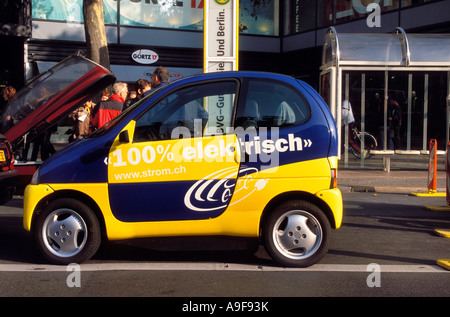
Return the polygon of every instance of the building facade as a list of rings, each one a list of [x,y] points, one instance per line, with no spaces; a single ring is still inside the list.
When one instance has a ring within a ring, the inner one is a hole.
[[[320,90],[323,41],[331,25],[339,33],[391,33],[399,26],[408,33],[450,33],[450,0],[239,0],[239,70],[246,70],[280,72],[300,78]],[[103,0],[106,30],[111,67],[118,80],[133,83],[140,78],[149,78],[154,68],[161,65],[170,69],[173,79],[203,72],[203,0]],[[42,72],[67,56],[85,50],[85,40],[82,7],[82,0],[2,0],[0,41],[5,49],[1,50],[0,75],[0,86],[13,85],[19,88],[38,71]],[[430,74],[428,78],[430,93],[443,87],[441,99],[445,100],[448,72]],[[152,64],[144,64],[132,56],[145,49],[154,56]],[[391,79],[398,81],[399,85],[408,81],[408,74],[402,73]],[[430,101],[430,116],[440,116],[439,112],[432,110],[445,105],[433,106]],[[448,134],[440,129],[431,131],[430,136]],[[419,113],[416,118],[422,118],[423,114]],[[374,127],[373,134],[379,133]],[[355,109],[357,116],[361,110]],[[422,148],[422,137],[419,142]]]
[[[322,44],[328,27],[334,26],[339,33],[388,33],[399,26],[409,32],[431,32],[450,33],[450,18],[448,11],[450,0],[431,1],[425,0],[240,0],[240,44],[239,68],[243,70],[261,70],[285,73],[299,77],[318,88]],[[174,76],[183,76],[201,71],[203,64],[203,0],[103,0],[104,12],[112,69],[117,75],[119,80],[130,81],[147,75],[153,66],[163,65],[172,69]],[[82,0],[3,0],[0,21],[2,25],[0,40],[10,48],[6,53],[3,49],[0,81],[13,83],[20,86],[34,71],[32,61],[42,70],[68,55],[84,49],[85,45],[82,6]],[[151,50],[158,55],[158,60],[150,66],[140,64],[132,59],[132,52],[143,49]],[[379,15],[379,24],[375,25],[369,23],[375,13]]]

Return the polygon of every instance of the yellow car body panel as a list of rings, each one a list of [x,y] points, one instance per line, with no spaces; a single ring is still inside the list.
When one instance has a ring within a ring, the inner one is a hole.
[[[249,174],[242,178],[238,179],[232,198],[225,212],[217,217],[209,219],[172,221],[125,222],[118,220],[111,210],[109,202],[108,187],[107,183],[91,184],[51,184],[31,185],[27,186],[25,194],[24,219],[24,226],[27,230],[31,230],[32,217],[37,204],[42,200],[49,199],[53,195],[63,191],[79,192],[95,201],[104,219],[108,239],[115,240],[144,237],[195,235],[232,235],[252,237],[257,237],[260,232],[260,221],[262,213],[271,200],[282,194],[291,193],[295,194],[306,193],[317,197],[327,204],[332,213],[336,227],[340,226],[342,219],[342,198],[339,189],[333,189],[321,190],[330,184],[330,176],[325,172],[321,174],[316,171],[327,171],[328,159],[317,160],[297,163],[265,170],[254,174]],[[295,169],[297,172],[300,168],[303,172],[304,177],[290,177]]]

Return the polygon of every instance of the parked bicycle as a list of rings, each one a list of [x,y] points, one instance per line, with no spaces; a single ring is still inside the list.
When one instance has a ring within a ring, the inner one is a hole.
[[[361,132],[355,127],[352,129],[350,129],[349,137],[349,141],[350,149],[354,156],[358,158],[368,159],[374,155],[369,151],[377,148],[377,140],[373,135],[368,132]],[[364,147],[363,150],[361,145],[363,141],[364,138]]]

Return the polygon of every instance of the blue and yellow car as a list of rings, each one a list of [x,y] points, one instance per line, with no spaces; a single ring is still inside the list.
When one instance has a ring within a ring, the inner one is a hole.
[[[340,228],[343,211],[342,197],[337,185],[337,132],[335,122],[326,104],[313,88],[301,81],[284,75],[254,72],[221,72],[183,78],[157,89],[88,137],[69,146],[43,163],[34,175],[31,184],[27,186],[24,198],[24,228],[35,233],[37,244],[47,260],[57,264],[80,263],[89,259],[97,252],[102,239],[119,240],[144,237],[222,235],[259,238],[271,256],[281,265],[303,267],[316,263],[325,255],[329,247],[331,230]]]

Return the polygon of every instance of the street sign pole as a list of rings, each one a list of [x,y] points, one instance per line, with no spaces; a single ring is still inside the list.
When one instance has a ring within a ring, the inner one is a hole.
[[[226,71],[234,71],[238,70],[238,50],[239,24],[238,20],[239,4],[239,0],[205,0],[204,5],[204,73]]]

